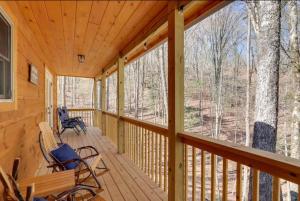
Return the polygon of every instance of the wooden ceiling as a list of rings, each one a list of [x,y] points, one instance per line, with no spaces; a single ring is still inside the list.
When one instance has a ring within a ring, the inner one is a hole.
[[[65,75],[89,77],[93,77],[98,74],[114,60],[119,53],[126,54],[132,59],[136,57],[146,50],[140,46],[144,38],[148,40],[149,49],[166,38],[167,28],[166,24],[167,18],[167,9],[168,5],[167,1],[16,1],[11,4],[18,9],[25,21],[33,32],[38,42],[44,48],[46,53],[51,58],[53,67],[58,75]],[[185,13],[185,18],[189,21],[189,17],[193,19],[202,14],[203,9],[209,10],[207,5],[214,5],[216,1],[197,1],[191,10],[192,12]],[[85,61],[82,65],[78,61],[78,54],[85,54]],[[150,36],[150,32],[155,33]],[[131,48],[135,48],[132,52]]]
[[[100,69],[106,65],[118,54],[119,50],[124,48],[154,17],[167,7],[167,1],[17,1],[16,3],[24,18],[37,36],[37,40],[44,40],[38,43],[46,43],[49,49],[48,52],[51,56],[53,60],[53,64],[57,74],[91,77],[100,72]],[[84,64],[79,64],[77,56],[78,54],[84,54],[86,58]]]

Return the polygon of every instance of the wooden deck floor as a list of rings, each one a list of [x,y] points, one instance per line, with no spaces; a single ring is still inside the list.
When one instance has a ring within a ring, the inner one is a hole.
[[[74,147],[89,145],[95,146],[103,156],[105,162],[110,170],[109,172],[102,176],[99,179],[104,189],[105,190],[99,194],[108,201],[133,201],[137,200],[140,201],[149,200],[154,201],[163,200],[167,200],[167,193],[164,192],[153,182],[136,166],[129,160],[125,154],[121,155],[117,154],[117,150],[116,148],[107,137],[101,135],[101,131],[97,128],[89,127],[87,135],[83,135],[78,136],[70,130],[65,132],[62,137],[63,141],[69,144]],[[43,159],[43,161],[36,173],[37,175],[41,175],[49,173],[49,171],[46,167],[47,163]]]

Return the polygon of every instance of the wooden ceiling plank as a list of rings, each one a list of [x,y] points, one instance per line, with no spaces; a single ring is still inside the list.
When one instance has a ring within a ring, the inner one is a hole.
[[[89,20],[89,23],[91,23],[95,24],[100,25],[104,14],[108,4],[108,1],[99,1],[95,0],[97,1],[93,1],[92,8]]]
[[[120,31],[121,34],[118,35],[113,39],[114,43],[113,44],[109,44],[110,48],[108,50],[107,48],[98,53],[98,55],[103,55],[101,56],[108,59],[104,60],[101,60],[101,58],[95,58],[94,61],[94,65],[105,66],[106,66],[113,61],[112,60],[116,57],[114,56],[119,53],[120,47],[119,43],[121,43],[117,41],[127,40],[129,38],[125,37],[132,32],[136,27],[141,28],[140,26],[144,20],[145,18],[145,14],[147,17],[147,13],[155,6],[155,3],[162,4],[159,2],[147,1],[143,1],[132,15],[130,18],[122,28]]]
[[[110,1],[107,8],[97,34],[96,36],[96,40],[95,40],[93,45],[88,54],[87,63],[94,65],[92,66],[97,66],[93,64],[95,59],[100,57],[104,58],[102,56],[98,54],[98,50],[101,49],[105,49],[104,39],[107,34],[113,25],[114,25],[115,21],[119,14],[124,4],[124,2]]]
[[[65,43],[65,48],[66,66],[61,67],[61,71],[65,71],[65,73],[68,69],[72,69],[73,65],[73,52],[74,46],[75,30],[76,12],[76,8],[77,2],[67,1],[63,1],[61,2],[62,6],[62,10],[63,26],[63,31]]]
[[[82,54],[82,48],[84,41],[85,36],[89,18],[90,16],[92,5],[92,1],[78,1],[77,3],[76,16],[75,35],[75,43],[73,55],[73,72],[77,72],[80,73],[79,70],[79,64],[77,56],[78,54]]]
[[[21,1],[15,2],[18,9],[22,15],[25,22],[28,26],[29,27],[31,32],[34,34],[33,40],[31,43],[34,43],[34,40],[36,40],[37,47],[40,47],[40,49],[43,53],[45,56],[45,58],[49,58],[49,54],[50,56],[51,54],[54,62],[57,58],[56,55],[52,53],[50,48],[49,48],[47,43],[43,37],[40,29],[37,23],[30,6],[27,2]],[[11,6],[13,6],[11,2]]]
[[[166,21],[167,19],[166,14],[167,16],[167,11],[164,10],[167,9],[167,1],[154,2],[148,1],[139,8],[140,12],[136,12],[132,17],[133,19],[127,24],[122,29],[130,30],[129,34],[120,36],[114,40],[120,42],[114,42],[118,44],[117,48],[119,52],[110,52],[106,51],[103,56],[107,58],[111,58],[110,60],[104,61],[97,61],[100,62],[107,62],[102,64],[100,64],[105,66],[109,64],[120,51],[123,56],[129,50],[130,50],[142,41],[141,40],[146,38],[146,34],[150,35],[154,31],[153,24],[156,25],[158,21]],[[128,50],[122,51],[126,47],[128,47]],[[149,10],[145,13],[146,8]],[[140,34],[144,32],[143,36]],[[144,19],[142,21],[138,19]],[[137,26],[138,23],[141,26]],[[159,25],[155,27],[156,29]],[[155,16],[155,20],[153,19]]]
[[[48,24],[50,27],[47,31],[51,33],[51,36],[54,40],[54,46],[56,47],[55,52],[58,52],[60,65],[57,67],[60,68],[65,65],[65,44],[63,32],[62,12],[61,3],[60,1],[44,1],[45,6],[46,8],[48,19]],[[46,22],[40,21],[44,24]]]
[[[110,30],[109,30],[104,38],[103,43],[108,45],[104,47],[106,48],[100,49],[98,50],[96,56],[99,55],[101,55],[103,51],[109,51],[114,48],[113,47],[112,43],[114,38],[119,34],[126,23],[137,9],[141,2],[135,1],[126,1],[124,5],[116,18],[114,23]],[[90,70],[93,71],[93,69]]]

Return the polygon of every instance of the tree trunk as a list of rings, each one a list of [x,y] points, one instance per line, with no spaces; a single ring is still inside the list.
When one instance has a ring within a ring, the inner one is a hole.
[[[168,109],[167,96],[166,75],[165,70],[165,61],[164,54],[165,56],[164,47],[165,46],[164,43],[158,51],[159,68],[160,74],[162,91],[163,101],[163,112],[165,115],[164,123],[166,123],[167,119],[168,119],[167,114]]]
[[[136,60],[135,73],[136,71],[135,76],[135,116],[134,114],[135,118],[138,118],[139,102],[139,81],[140,83],[139,78],[139,73],[140,61],[138,60],[137,62]]]
[[[245,141],[245,146],[247,146],[247,148],[250,144],[250,98],[251,80],[251,76],[252,74],[250,68],[251,70],[251,20],[249,12],[251,11],[248,11],[248,23],[247,42],[247,77],[246,96],[246,103],[245,122],[245,127],[246,132]],[[243,196],[242,194],[243,199],[241,200],[246,201],[247,199],[247,191],[246,193],[248,178],[248,168],[244,168],[243,177],[244,178],[243,183]]]
[[[145,118],[144,117],[144,95],[145,79],[145,58],[146,60],[145,56],[143,59],[142,57],[142,77],[141,92],[141,97],[142,95],[141,100],[141,119]]]
[[[294,80],[294,86],[295,84],[294,92],[295,90],[294,99],[294,106],[292,114],[293,124],[292,140],[291,147],[291,157],[299,159],[300,145],[300,141],[299,143],[300,137],[300,83],[300,67],[299,56],[300,58],[299,49],[297,31],[298,23],[297,8],[297,4],[296,0],[291,0],[288,2],[289,12],[290,30],[290,34],[291,58],[291,67],[293,68]]]
[[[259,62],[257,68],[257,81],[255,103],[255,110],[256,114],[255,116],[254,133],[252,147],[254,148],[272,152],[276,151],[277,128],[278,114],[278,90],[279,72],[280,50],[280,29],[281,1],[259,1],[251,3],[256,3],[258,14],[255,18],[260,20],[254,25],[258,25],[257,33],[258,43],[258,54]],[[259,201],[272,201],[272,176],[262,172],[260,175],[259,188],[260,192]],[[251,195],[250,191],[249,195]]]

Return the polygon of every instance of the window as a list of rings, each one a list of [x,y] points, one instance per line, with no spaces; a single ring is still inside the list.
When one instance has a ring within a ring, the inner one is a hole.
[[[12,53],[11,55],[12,49],[12,40],[11,42],[12,34],[11,25],[7,19],[1,11],[0,14],[0,101],[7,100],[12,100],[13,96],[12,91],[13,91],[12,86],[13,88],[12,79]]]

